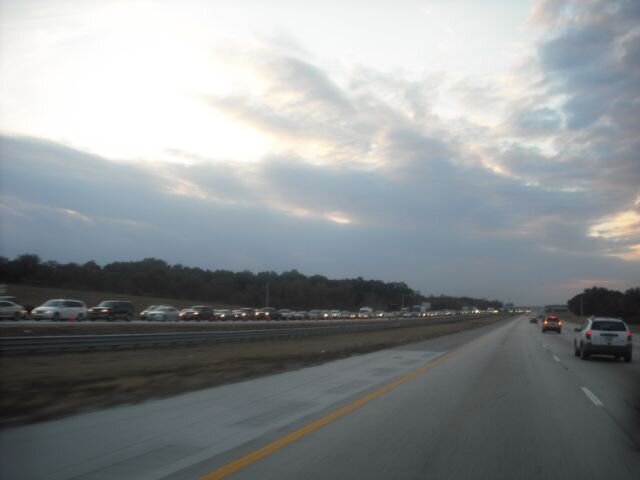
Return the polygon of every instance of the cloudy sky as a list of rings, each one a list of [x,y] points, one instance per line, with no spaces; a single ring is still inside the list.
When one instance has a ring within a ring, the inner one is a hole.
[[[191,266],[257,271],[297,269],[306,274],[402,281],[425,294],[473,295],[526,304],[560,303],[593,284],[622,290],[640,284],[640,1],[386,0],[304,2],[292,0],[204,0],[148,1],[0,0],[0,254],[9,257],[28,252],[61,262],[110,261],[154,257]]]

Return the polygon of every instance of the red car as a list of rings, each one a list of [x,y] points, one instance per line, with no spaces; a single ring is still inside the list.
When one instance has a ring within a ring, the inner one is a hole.
[[[548,317],[543,320],[542,329],[542,333],[544,333],[548,330],[552,330],[558,332],[560,335],[562,332],[562,322],[557,316],[553,315]]]

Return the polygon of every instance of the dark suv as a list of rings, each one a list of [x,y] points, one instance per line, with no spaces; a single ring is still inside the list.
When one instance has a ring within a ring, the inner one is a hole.
[[[118,319],[124,319],[125,321],[129,321],[133,315],[134,310],[132,302],[128,301],[114,300],[107,300],[101,302],[98,306],[92,307],[88,310],[88,316],[91,320],[104,319],[111,321]]]
[[[549,330],[557,331],[560,335],[562,332],[562,322],[556,315],[551,315],[543,320],[542,329],[542,334]]]

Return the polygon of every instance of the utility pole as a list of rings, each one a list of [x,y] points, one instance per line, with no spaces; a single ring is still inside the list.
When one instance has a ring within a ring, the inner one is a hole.
[[[269,282],[267,282],[266,285],[266,307],[269,307]]]
[[[581,294],[580,297],[580,316],[582,317],[584,316],[583,311],[583,298],[584,294]]]

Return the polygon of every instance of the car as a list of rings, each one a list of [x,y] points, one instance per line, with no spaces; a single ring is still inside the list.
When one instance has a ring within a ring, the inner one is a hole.
[[[34,320],[50,320],[54,321],[65,320],[74,320],[81,321],[87,319],[87,308],[84,302],[72,299],[51,299],[31,311],[31,315]]]
[[[280,309],[279,312],[278,312],[282,320],[292,320],[296,312],[293,311],[289,309]]]
[[[254,320],[255,318],[255,310],[251,308],[250,308],[245,307],[233,310],[233,318],[236,320]]]
[[[529,322],[533,324],[537,324],[538,322],[538,321],[537,317],[534,316],[530,318]]]
[[[155,308],[147,313],[146,319],[150,321],[177,321],[179,312],[177,309],[171,306],[164,305],[160,305]]]
[[[544,319],[542,326],[542,334],[549,330],[553,330],[560,334],[562,333],[562,322],[556,315],[551,315]]]
[[[259,309],[255,311],[255,316],[254,314],[256,320],[277,320],[281,319],[280,314],[276,308],[270,307],[265,307]]]
[[[145,320],[147,319],[149,313],[159,307],[159,305],[151,305],[139,313],[139,317],[140,319]]]
[[[586,360],[592,355],[611,355],[617,358],[623,357],[626,363],[631,362],[633,345],[632,338],[632,333],[628,326],[623,320],[615,318],[598,317],[592,316],[586,320],[582,327],[575,328],[576,334],[574,341],[574,354]]]
[[[197,305],[184,309],[180,311],[178,316],[180,320],[194,320],[198,321],[205,320],[212,320],[214,317],[214,313],[213,308],[208,306]]]
[[[233,313],[231,310],[227,309],[216,309],[218,310],[214,310],[214,319],[217,320],[222,321],[233,320]]]
[[[6,318],[11,319],[17,321],[25,318],[28,314],[27,310],[23,306],[16,303],[12,301],[6,300],[0,300],[0,318]]]
[[[307,311],[295,311],[292,316],[291,319],[300,320],[307,320],[311,317],[309,317],[309,312]]]
[[[132,301],[116,300],[106,300],[101,302],[96,306],[88,309],[88,316],[91,320],[104,319],[111,321],[121,318],[126,321],[130,321],[134,310]]]
[[[308,319],[313,320],[317,320],[322,318],[322,312],[321,310],[313,309],[308,312]]]
[[[27,304],[19,300],[17,297],[13,296],[0,296],[0,301],[8,301],[18,305],[22,307],[27,312],[27,316],[33,309],[35,305],[29,304]]]

